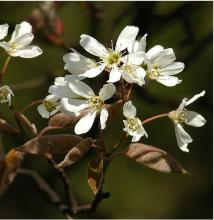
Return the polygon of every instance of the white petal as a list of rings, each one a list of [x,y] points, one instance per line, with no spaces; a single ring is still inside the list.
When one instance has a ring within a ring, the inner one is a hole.
[[[119,67],[112,67],[111,71],[109,75],[109,80],[106,82],[110,82],[113,83],[119,81],[121,77],[121,73],[118,68]]]
[[[77,95],[71,91],[73,90],[70,89],[70,87],[62,85],[52,85],[51,87],[50,85],[48,92],[61,98],[74,98],[78,96],[79,95]]]
[[[184,63],[180,62],[174,62],[168,65],[163,68],[161,68],[159,72],[160,72],[161,75],[173,75],[181,72],[182,70],[183,72],[184,67]]]
[[[171,48],[167,48],[169,49],[165,49],[157,54],[157,57],[154,59],[153,60],[154,65],[157,65],[159,67],[164,67],[169,64],[173,62],[176,58],[174,52]]]
[[[104,57],[107,53],[107,49],[100,43],[95,39],[92,37],[88,35],[84,34],[83,34],[79,37],[81,38],[80,41],[80,45],[88,52],[96,56],[100,57]]]
[[[182,82],[183,81],[178,78],[173,76],[167,76],[165,77],[158,77],[160,78],[156,80],[159,82],[160,82],[160,83],[165,85],[166,86],[171,87],[176,85]]]
[[[125,103],[123,107],[123,113],[126,118],[134,118],[136,116],[136,112],[137,112],[135,107],[132,103],[132,101],[129,101]]]
[[[146,34],[140,39],[139,43],[137,51],[138,50],[139,51],[143,51],[144,53],[146,49],[146,45],[147,41],[146,43],[147,34]]]
[[[133,135],[131,142],[135,142],[139,141],[142,136],[143,135],[134,134],[136,135]]]
[[[161,50],[162,52],[164,48],[162,47],[163,46],[157,45],[153,47],[146,53],[147,60],[148,59],[154,59]]]
[[[43,104],[42,104],[38,106],[37,109],[40,115],[44,118],[49,118],[50,116],[50,114],[47,110]]]
[[[15,52],[10,54],[11,56],[16,57],[29,58],[33,58],[38,56],[42,54],[42,52],[41,48],[37,47],[39,46],[34,46],[32,45],[30,46],[26,46],[21,49],[20,49]]]
[[[24,22],[21,23],[16,25],[14,32],[12,33],[11,42],[14,41],[19,37],[27,33],[32,33],[32,28],[31,24],[28,24],[30,23],[24,21]]]
[[[82,134],[88,132],[91,128],[94,122],[96,116],[96,112],[89,112],[78,121],[75,127],[75,133],[78,134]]]
[[[74,80],[82,80],[86,77],[83,77],[79,75],[65,75],[65,80],[68,82],[72,82]]]
[[[104,100],[106,100],[112,97],[116,91],[116,87],[111,83],[107,83],[109,84],[105,84],[101,89],[99,93],[99,96]]]
[[[3,24],[1,25],[0,26],[0,40],[4,39],[3,38],[7,36],[8,32],[9,25],[7,24]]]
[[[83,82],[79,80],[74,80],[70,82],[69,81],[69,86],[74,93],[78,94],[78,95],[86,98],[90,98],[90,97],[95,95],[93,91],[88,85]]]
[[[121,51],[127,48],[129,52],[131,52],[133,48],[134,43],[139,30],[139,28],[134,26],[126,26],[122,31],[119,36],[116,43],[115,50],[117,51]]]
[[[51,94],[49,96],[48,94],[45,98],[45,100],[55,102],[59,100],[59,97],[55,95]]]
[[[147,139],[148,137],[148,135],[146,131],[142,125],[141,121],[138,119],[139,121],[140,127],[137,131],[137,134],[144,136],[145,135]]]
[[[187,110],[185,113],[187,120],[186,124],[196,127],[200,127],[204,125],[206,123],[206,119],[201,115],[193,111],[191,111]]]
[[[7,51],[8,53],[11,49],[10,45],[6,42],[0,42],[0,47],[1,47]]]
[[[73,53],[68,53],[63,56],[63,60],[65,63],[70,62],[77,62],[83,59],[89,59],[84,56],[76,52],[71,52]]]
[[[16,47],[17,49],[21,48],[25,46],[28,46],[33,41],[34,37],[35,36],[31,33],[26,33],[28,34],[25,34],[16,39],[15,44],[16,42]]]
[[[106,108],[103,108],[100,113],[100,119],[101,129],[105,129],[106,125],[106,122],[108,118],[108,112]]]
[[[88,104],[86,100],[74,99],[62,98],[60,102],[61,105],[63,109],[64,109],[70,112],[78,112],[88,107]]]
[[[54,83],[56,85],[65,85],[68,83],[65,81],[65,77],[56,77]]]
[[[181,150],[185,152],[189,152],[189,149],[187,148],[188,144],[192,142],[193,141],[189,134],[186,132],[180,124],[176,124],[175,127],[175,131],[177,142],[178,145]]]
[[[186,106],[192,103],[198,99],[199,98],[205,95],[205,90],[202,91],[202,92],[194,96],[186,102]]]
[[[179,113],[177,114],[181,113],[186,105],[187,98],[184,98],[176,111],[177,112]]]
[[[141,65],[143,62],[145,57],[145,53],[143,51],[139,51],[139,52],[132,53],[128,55],[127,56],[127,63],[130,64],[137,65]]]
[[[105,64],[101,64],[103,65],[100,65],[96,67],[92,68],[88,70],[79,76],[90,78],[93,78],[100,74],[104,69],[105,68]]]

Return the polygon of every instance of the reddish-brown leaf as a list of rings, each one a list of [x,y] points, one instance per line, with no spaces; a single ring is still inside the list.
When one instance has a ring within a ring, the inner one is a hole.
[[[156,147],[148,145],[141,143],[133,143],[135,144],[130,144],[128,148],[126,149],[125,154],[128,157],[143,165],[161,172],[168,173],[187,173],[187,172],[181,165],[177,163],[175,159],[173,158],[166,152]]]
[[[0,129],[8,132],[14,134],[19,134],[19,130],[11,125],[5,120],[4,119],[0,119]]]
[[[0,162],[0,194],[4,193],[7,189],[8,187],[13,181],[17,173],[18,168],[20,167],[25,154],[25,153],[12,149],[7,154]]]
[[[27,153],[36,154],[50,154],[52,155],[57,154],[61,154],[66,153],[71,149],[81,142],[83,139],[82,137],[75,135],[61,134],[59,135],[49,135],[39,136],[30,140],[21,146],[17,148],[19,150]]]
[[[99,190],[102,184],[103,178],[103,160],[101,159],[97,159],[99,160],[93,160],[89,161],[88,168],[88,183],[94,194],[96,194]]]
[[[85,138],[87,139],[84,139],[78,144],[68,152],[63,161],[56,166],[59,168],[64,168],[70,166],[76,162],[84,156],[92,146],[93,140],[94,139],[89,138]]]

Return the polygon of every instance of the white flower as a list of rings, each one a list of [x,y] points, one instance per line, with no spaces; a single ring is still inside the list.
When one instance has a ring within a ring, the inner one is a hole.
[[[177,142],[178,145],[181,150],[185,152],[189,152],[189,149],[187,148],[188,144],[192,142],[193,141],[189,134],[183,129],[182,124],[184,123],[195,127],[199,127],[203,126],[206,122],[205,118],[201,115],[193,111],[186,110],[185,107],[197,100],[199,97],[204,96],[205,92],[206,91],[202,91],[202,92],[194,96],[190,99],[184,98],[181,103],[177,110],[173,111],[168,114],[169,118],[174,122],[175,126],[175,131]]]
[[[119,36],[117,40],[115,48],[110,48],[106,48],[94,38],[88,35],[84,34],[81,35],[80,45],[88,52],[93,55],[99,58],[100,61],[97,63],[89,59],[79,55],[80,62],[85,63],[85,67],[81,68],[89,69],[79,75],[86,77],[91,78],[95,77],[101,73],[105,68],[109,69],[110,73],[108,82],[115,82],[120,80],[122,74],[120,70],[120,65],[126,58],[125,52],[131,53],[130,52],[132,49],[136,37],[139,30],[138,27],[132,26],[126,26],[122,31]],[[142,64],[144,57],[144,52],[136,52],[132,59],[132,60],[136,59],[139,64],[140,59]],[[76,64],[75,69],[76,67],[81,64]],[[76,72],[76,69],[71,71]],[[134,64],[133,62],[130,64]]]
[[[124,115],[127,119],[123,121],[125,127],[123,130],[129,134],[131,137],[132,135],[132,142],[134,142],[139,141],[141,137],[145,135],[147,138],[148,136],[148,135],[143,127],[140,119],[136,117],[136,113],[137,113],[135,106],[133,105],[131,101],[129,101],[125,103],[123,107],[123,113]]]
[[[178,79],[179,78],[174,76],[174,75],[180,73],[184,68],[184,63],[180,62],[175,62],[176,58],[175,54],[172,48],[164,49],[161,45],[157,45],[153,47],[147,52],[146,53],[145,57],[144,62],[147,66],[147,74],[150,79],[155,80],[164,85],[169,87],[174,86],[182,82],[182,80]],[[146,39],[147,35],[144,35],[139,42],[136,41],[133,48],[133,51],[141,51],[145,52],[146,44]]]
[[[62,108],[63,108],[68,111],[73,112],[79,112],[84,109],[88,108],[90,111],[78,121],[75,127],[75,133],[78,134],[82,134],[88,132],[92,126],[96,117],[97,113],[100,113],[100,119],[101,129],[105,129],[108,116],[108,112],[106,108],[105,107],[105,101],[113,96],[116,90],[116,87],[112,84],[105,84],[101,90],[100,91],[98,96],[96,96],[90,87],[86,84],[78,80],[74,80],[68,83],[71,90],[75,93],[81,97],[79,98],[74,99],[70,98],[62,98],[61,101]]]
[[[33,58],[42,54],[42,50],[37,46],[33,45],[30,45],[34,37],[32,33],[32,27],[29,23],[24,21],[23,23],[17,24],[9,42],[0,42],[0,47],[4,48],[9,55],[15,57],[29,58]],[[8,28],[9,27],[5,25],[0,27],[0,31],[3,30],[1,34],[0,35],[2,37],[6,36]]]
[[[37,109],[40,114],[43,118],[48,118],[53,115],[60,111],[60,108],[59,97],[58,97],[54,95],[48,95],[43,101],[43,103],[38,106]]]
[[[10,88],[9,86],[5,85],[3,86],[1,86],[0,89],[0,103],[7,103],[7,101],[10,107],[11,104],[11,100],[12,96],[14,96],[13,92]]]

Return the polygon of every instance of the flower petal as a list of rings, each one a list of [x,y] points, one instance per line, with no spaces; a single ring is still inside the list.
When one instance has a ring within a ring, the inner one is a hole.
[[[206,123],[206,119],[201,115],[196,112],[187,110],[185,113],[186,115],[187,120],[186,124],[196,127],[200,127],[204,125]]]
[[[75,133],[78,134],[82,134],[88,132],[91,128],[94,122],[96,115],[96,111],[92,112],[90,112],[88,113],[80,119],[77,123],[75,127]]]
[[[34,37],[35,36],[31,33],[26,33],[28,34],[25,34],[16,39],[15,44],[16,42],[16,49],[23,48],[24,46],[28,46],[33,41]]]
[[[131,142],[135,142],[139,141],[142,136],[143,135],[138,135],[137,133],[133,135],[132,134],[132,138]]]
[[[12,53],[10,53],[11,56],[16,57],[29,58],[33,58],[38,56],[42,54],[43,51],[37,46],[32,45],[30,46],[26,46],[21,49],[19,49],[16,51]]]
[[[127,118],[133,118],[135,117],[137,112],[135,107],[132,103],[132,101],[130,101],[126,102],[123,106],[123,115]]]
[[[32,33],[32,28],[31,24],[28,24],[30,23],[24,21],[24,22],[21,23],[16,25],[14,32],[13,31],[12,36],[10,42],[13,42],[18,38],[23,35],[28,33]]]
[[[175,131],[177,142],[178,145],[181,150],[185,152],[189,152],[189,149],[187,148],[188,144],[192,142],[193,141],[189,134],[186,132],[180,124],[175,124]]]
[[[109,84],[105,84],[101,89],[99,93],[99,96],[104,100],[106,100],[112,97],[116,91],[116,87],[111,83],[107,83]]]
[[[153,47],[146,53],[146,58],[150,60],[151,59],[155,59],[157,57],[158,53],[164,50],[164,49],[161,45],[157,45]]]
[[[98,57],[104,57],[107,53],[107,49],[100,43],[94,38],[88,35],[84,34],[83,34],[79,37],[81,38],[80,40],[80,44],[85,50],[91,54],[92,54]]]
[[[139,30],[139,28],[134,26],[126,26],[122,31],[119,36],[116,43],[115,50],[117,51],[121,51],[127,48],[130,53],[133,49],[134,43]]]
[[[8,32],[9,25],[7,24],[3,24],[1,25],[0,26],[0,40],[4,39],[3,38],[7,36]]]
[[[37,109],[40,115],[44,118],[49,118],[50,116],[50,114],[47,110],[43,104],[42,104],[38,106]]]
[[[202,91],[202,92],[194,96],[186,102],[186,106],[194,102],[199,98],[205,95],[205,90]]]
[[[80,76],[89,78],[93,78],[100,74],[104,69],[106,65],[105,64],[101,64],[103,65],[100,65],[96,67],[88,69],[87,71],[82,74],[80,74]]]
[[[156,80],[160,83],[165,85],[166,86],[171,87],[176,85],[182,82],[183,81],[178,78],[179,77],[169,76],[165,76],[167,77],[162,76],[160,77]]]
[[[101,129],[105,129],[107,120],[108,118],[108,112],[106,108],[103,108],[100,113],[100,119]]]
[[[127,55],[126,58],[126,63],[136,65],[141,65],[143,62],[145,57],[145,53],[142,51],[137,51],[139,52],[132,53]]]
[[[69,86],[74,93],[78,94],[78,95],[86,98],[90,98],[90,97],[95,95],[93,91],[88,85],[83,82],[79,80],[73,80],[69,82]]]
[[[154,65],[158,65],[157,66],[162,68],[166,66],[172,62],[176,59],[176,57],[173,50],[170,48],[166,49],[165,49],[157,54],[157,57],[154,59],[153,60]]]
[[[146,43],[147,34],[146,34],[140,39],[139,43],[137,51],[138,49],[138,51],[142,51],[145,52],[146,48],[147,41]]]
[[[106,82],[111,82],[112,83],[116,82],[120,80],[121,76],[122,73],[119,71],[118,67],[115,66],[114,68],[113,66],[109,75],[109,80]]]
[[[74,112],[78,112],[88,107],[88,104],[86,100],[74,99],[62,98],[60,102],[61,105],[63,109],[67,110],[65,111]]]
[[[168,65],[163,68],[162,67],[159,71],[161,75],[173,75],[181,72],[182,70],[183,72],[184,67],[184,63],[180,62],[174,62]]]
[[[11,50],[10,45],[6,42],[0,42],[0,47],[1,47],[7,51],[8,52]]]
[[[77,62],[83,59],[89,59],[79,53],[75,51],[75,52],[65,54],[63,57],[63,60],[65,63],[70,62]]]

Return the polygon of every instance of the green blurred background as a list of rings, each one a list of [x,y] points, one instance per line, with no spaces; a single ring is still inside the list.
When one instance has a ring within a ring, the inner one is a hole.
[[[213,32],[212,28],[213,8],[212,2],[89,2],[91,6],[83,2],[58,2],[57,14],[64,23],[64,39],[67,46],[83,51],[78,45],[79,37],[83,32],[89,34],[109,46],[111,38],[115,41],[121,30],[127,25],[137,25],[140,29],[140,35],[148,33],[148,40],[147,50],[156,44],[160,44],[167,48],[172,47],[175,51],[178,61],[185,62],[186,68],[178,75],[184,82],[172,88],[168,88],[160,84],[153,82],[141,89],[136,85],[132,98],[138,110],[139,117],[144,118],[169,111],[176,108],[183,97],[191,97],[205,89],[207,95],[189,107],[200,113],[208,120],[204,128],[185,127],[195,141],[189,145],[190,153],[184,153],[177,148],[173,125],[169,120],[161,119],[145,125],[149,138],[144,142],[164,149],[175,158],[189,171],[189,175],[166,175],[146,168],[126,158],[118,158],[113,161],[107,173],[104,190],[111,193],[111,197],[100,204],[95,214],[75,216],[79,218],[212,218],[212,182],[213,178],[212,163],[212,136],[213,132],[212,121],[213,80],[212,67]],[[13,58],[3,81],[14,89],[15,95],[13,100],[15,108],[20,109],[33,100],[37,100],[46,96],[49,87],[53,82],[55,77],[64,75],[62,56],[69,50],[53,44],[38,31],[35,35],[34,43],[42,48],[44,52],[40,57],[33,59],[27,59]],[[56,208],[48,202],[47,198],[43,196],[33,181],[30,177],[18,176],[5,194],[0,197],[0,218],[63,218]],[[94,198],[87,183],[87,165],[89,158],[94,155],[90,152],[84,159],[73,166],[67,171],[77,198],[83,204],[88,203]],[[31,12],[42,2],[0,2],[0,23],[8,23],[12,25],[11,32],[14,25],[29,18]],[[61,182],[47,162],[41,157],[28,155],[22,166],[36,170],[55,188],[63,194],[63,188]],[[116,120],[112,124],[113,128],[105,130],[105,136],[109,149],[121,133],[122,123]],[[35,107],[26,114],[40,129],[47,125],[47,120],[40,117]],[[14,138],[1,134],[1,145],[7,150],[18,145]],[[6,118],[13,124],[13,120],[6,105],[0,105],[0,117]],[[93,88],[99,89],[104,81],[101,76],[96,79],[87,81]],[[0,62],[1,66],[6,58],[1,50]]]

